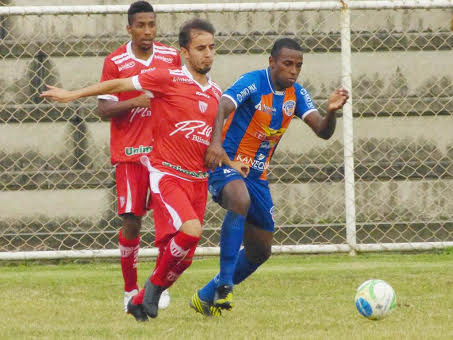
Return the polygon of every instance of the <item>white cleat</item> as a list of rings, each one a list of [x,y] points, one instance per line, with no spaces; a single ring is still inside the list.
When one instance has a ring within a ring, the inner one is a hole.
[[[158,307],[160,309],[164,309],[168,308],[168,307],[170,303],[170,295],[168,289],[167,289],[162,292],[162,293],[159,300]]]
[[[133,290],[129,292],[124,292],[124,310],[127,314],[128,311],[127,306],[129,301],[134,295],[138,294],[138,290],[136,289]]]

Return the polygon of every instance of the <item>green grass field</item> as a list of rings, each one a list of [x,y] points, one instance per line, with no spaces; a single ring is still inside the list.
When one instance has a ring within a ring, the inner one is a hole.
[[[119,264],[106,262],[51,264],[24,263],[0,266],[0,339],[453,339],[453,250],[415,254],[371,254],[352,257],[345,255],[313,255],[275,256],[247,281],[235,288],[235,308],[230,312],[225,312],[221,318],[205,318],[188,308],[189,296],[217,272],[218,258],[198,259],[171,289],[172,302],[169,308],[161,312],[158,318],[146,323],[138,323],[122,311],[122,281]],[[381,321],[370,321],[360,316],[355,307],[353,299],[358,284],[369,278],[382,278],[392,285],[397,295],[397,306],[393,314]],[[142,283],[153,268],[153,262],[142,262],[139,266],[139,278]]]

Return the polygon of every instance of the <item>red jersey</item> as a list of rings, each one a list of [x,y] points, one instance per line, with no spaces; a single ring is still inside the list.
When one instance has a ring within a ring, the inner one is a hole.
[[[127,113],[120,116],[111,118],[110,141],[111,163],[115,164],[119,162],[139,162],[140,155],[151,153],[153,139],[151,131],[151,112],[153,111],[148,108],[134,108]],[[142,60],[135,57],[132,50],[132,41],[116,49],[112,54],[105,58],[101,81],[122,78],[128,78],[142,73],[152,68],[173,68],[181,66],[181,60],[177,50],[157,42],[153,43],[153,53],[148,60]],[[127,100],[143,94],[139,91],[131,91],[115,94],[98,96],[98,99],[102,99],[118,101]]]
[[[204,154],[209,144],[221,93],[220,87],[209,79],[208,85],[204,86],[195,81],[185,66],[177,69],[151,69],[147,72],[132,78],[135,88],[140,91],[148,91],[152,97],[151,105],[153,125],[154,149],[149,158],[153,167],[159,171],[194,181],[207,180],[208,175],[204,163]]]

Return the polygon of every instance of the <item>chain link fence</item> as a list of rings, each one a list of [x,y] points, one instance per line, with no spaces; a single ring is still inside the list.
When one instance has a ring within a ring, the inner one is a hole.
[[[402,9],[382,11],[374,10],[352,12],[351,21],[353,60],[355,156],[357,227],[357,243],[391,243],[440,242],[453,240],[453,132],[452,114],[453,110],[453,56],[452,11],[443,9]]]
[[[66,9],[58,14],[0,14],[0,226],[0,253],[12,252],[116,249],[120,219],[117,215],[114,174],[109,158],[109,123],[101,121],[96,114],[96,99],[85,99],[69,105],[55,105],[38,98],[46,84],[75,88],[99,81],[104,57],[129,40],[125,28],[127,6],[109,11],[106,5],[102,13],[97,9],[84,14]],[[351,10],[351,45],[356,211],[354,236],[357,244],[453,242],[453,83],[453,39],[450,9],[413,9]],[[248,10],[191,10],[178,5],[157,7],[158,41],[177,47],[178,26],[195,15],[214,22],[217,32],[217,55],[211,75],[223,88],[228,88],[240,74],[266,66],[270,48],[278,37],[294,37],[300,41],[305,51],[303,68],[299,80],[311,93],[320,111],[325,112],[329,93],[341,85],[342,74],[341,35],[341,8],[337,6],[327,9],[320,3],[306,3],[306,10],[279,9],[268,11],[259,6]],[[327,142],[319,139],[299,120],[293,122],[274,157],[269,176],[277,213],[275,246],[325,245],[330,250],[348,250],[346,233],[343,122],[340,114],[335,135]],[[201,247],[217,247],[224,211],[209,200]],[[143,220],[142,248],[151,248],[154,236],[152,211]]]

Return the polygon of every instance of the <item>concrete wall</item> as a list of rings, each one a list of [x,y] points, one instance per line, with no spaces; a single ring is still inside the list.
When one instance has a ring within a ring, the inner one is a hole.
[[[437,178],[429,177],[427,171],[405,177],[397,174],[393,180],[378,178],[359,178],[357,182],[357,214],[363,222],[409,219],[424,221],[453,218],[452,164],[453,160],[453,121],[451,117],[453,106],[453,42],[450,26],[451,12],[444,10],[418,11],[362,11],[353,13],[353,46],[352,65],[354,88],[354,135],[357,165],[383,164],[387,161],[415,161],[417,167],[430,167],[434,164],[442,164],[444,170],[436,170]],[[30,97],[36,94],[36,88],[30,86],[31,76],[39,67],[35,51],[46,50],[46,58],[44,62],[48,79],[69,89],[98,81],[104,56],[115,46],[127,40],[124,15],[106,16],[65,16],[58,19],[47,17],[11,17],[3,24],[7,29],[3,42],[10,50],[0,55],[0,108],[11,110],[12,115],[4,114],[0,127],[0,168],[3,172],[24,170],[34,172],[54,166],[62,171],[72,166],[74,150],[74,123],[58,119],[54,122],[44,116],[41,122],[20,120],[11,105],[34,104]],[[304,59],[304,66],[299,81],[310,90],[321,110],[325,109],[327,93],[340,84],[341,57],[338,51],[339,18],[337,14],[323,12],[208,14],[208,18],[215,23],[219,34],[219,51],[211,76],[225,89],[241,74],[267,65],[267,52],[277,32],[295,31],[307,50]],[[41,215],[51,219],[84,217],[99,221],[112,207],[112,189],[108,186],[97,189],[90,188],[47,190],[14,190],[4,188],[0,193],[0,216],[10,219]],[[343,182],[336,179],[323,183],[316,182],[321,173],[315,173],[311,183],[281,182],[271,185],[277,207],[279,224],[338,222],[344,221],[344,196]],[[334,137],[328,143],[316,137],[302,121],[294,120],[274,157],[276,164],[285,167],[289,162],[323,167],[342,163],[343,122],[340,117]],[[89,117],[84,125],[87,135],[83,151],[90,161],[88,170],[109,169],[108,141],[109,125],[94,118],[93,111],[94,100],[82,102],[91,106]],[[160,39],[174,45],[178,26],[191,15],[169,15],[160,13],[158,17]],[[11,0],[10,5],[60,5],[129,4],[129,1],[33,1]],[[207,219],[213,218],[214,205],[210,201]],[[189,3],[189,1],[153,1],[153,3]],[[103,38],[92,45],[94,36]],[[54,47],[46,45],[49,40],[54,42]],[[78,55],[82,50],[90,53]],[[380,35],[376,42],[369,42]]]

